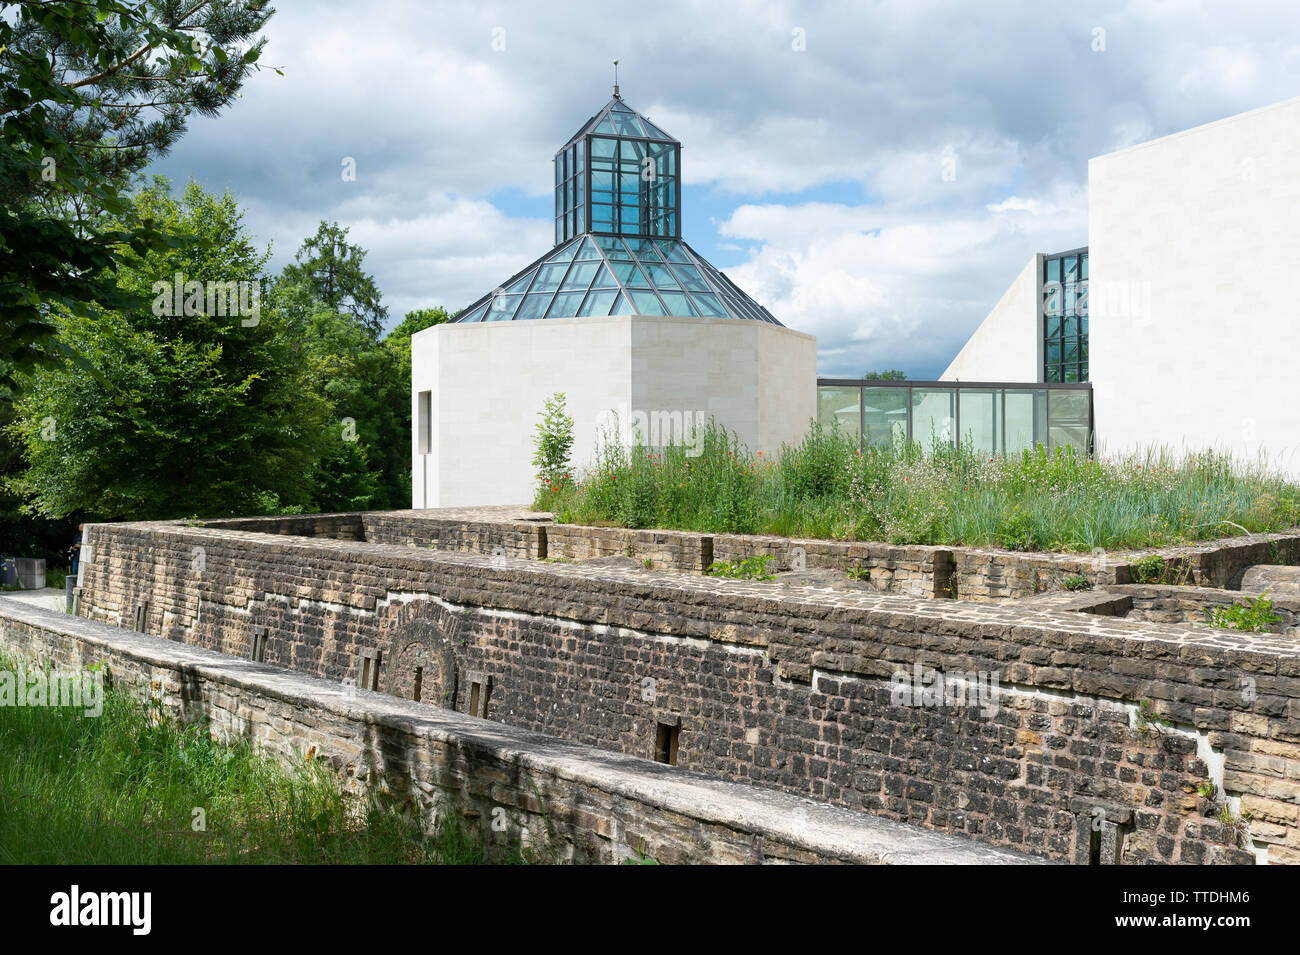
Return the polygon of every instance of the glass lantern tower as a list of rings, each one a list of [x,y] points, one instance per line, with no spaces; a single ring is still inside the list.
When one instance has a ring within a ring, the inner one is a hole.
[[[680,142],[624,103],[615,86],[614,97],[554,154],[555,248],[459,313],[454,322],[481,322],[620,315],[734,318],[782,324],[681,239]]]

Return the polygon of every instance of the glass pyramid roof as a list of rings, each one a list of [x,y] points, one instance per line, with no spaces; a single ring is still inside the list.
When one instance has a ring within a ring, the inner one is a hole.
[[[561,244],[463,311],[454,322],[478,322],[616,315],[727,317],[782,324],[681,240],[581,234]]]
[[[629,137],[676,143],[677,140],[652,123],[648,119],[626,105],[619,96],[615,96],[566,142],[564,148],[590,134]]]

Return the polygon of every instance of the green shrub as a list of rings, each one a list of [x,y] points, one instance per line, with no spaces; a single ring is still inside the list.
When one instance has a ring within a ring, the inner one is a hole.
[[[1271,624],[1280,622],[1282,617],[1272,612],[1272,601],[1264,593],[1257,598],[1250,599],[1227,606],[1219,606],[1206,609],[1207,622],[1213,627],[1255,632],[1268,632]]]
[[[772,555],[767,554],[744,558],[736,562],[716,561],[711,564],[706,572],[709,576],[767,581],[776,579],[775,575],[766,573],[768,564],[775,559]]]
[[[1033,517],[1022,508],[1018,507],[1002,517],[997,529],[997,543],[1005,549],[1027,551],[1036,549],[1037,537]]]
[[[1090,589],[1092,585],[1086,576],[1079,574],[1068,574],[1063,577],[1062,584],[1063,588],[1068,591],[1076,591]]]
[[[1148,584],[1160,582],[1164,578],[1166,570],[1166,561],[1161,555],[1148,555],[1136,561],[1133,565],[1134,576],[1138,583]]]

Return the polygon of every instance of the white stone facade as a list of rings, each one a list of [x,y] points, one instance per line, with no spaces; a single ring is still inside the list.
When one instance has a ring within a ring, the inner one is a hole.
[[[1299,97],[1092,159],[1089,165],[1089,378],[1093,384],[1097,447],[1104,453],[1162,444],[1181,451],[1212,447],[1254,460],[1260,459],[1300,477],[1300,403],[1291,365],[1300,355],[1300,326],[1294,307],[1300,287],[1300,106]],[[1037,382],[1042,380],[1041,254],[1027,266],[942,376],[945,380]]]
[[[641,412],[651,443],[664,444],[689,422],[714,420],[737,433],[750,450],[774,453],[783,442],[799,442],[815,414],[816,348],[814,337],[769,323],[725,318],[616,316],[438,325],[417,333],[412,341],[413,508],[531,503],[536,486],[533,435],[545,400],[562,391],[575,426],[574,464],[580,469],[592,461],[599,430],[611,424],[611,412],[624,422]]]

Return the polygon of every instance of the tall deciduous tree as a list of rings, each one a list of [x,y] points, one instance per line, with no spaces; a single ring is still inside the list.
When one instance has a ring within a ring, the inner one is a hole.
[[[313,507],[310,475],[324,448],[326,408],[314,391],[302,358],[301,331],[274,307],[259,301],[254,311],[230,308],[231,283],[256,281],[269,256],[254,247],[233,197],[209,194],[192,182],[178,201],[159,180],[135,198],[134,208],[185,240],[179,247],[125,257],[116,277],[120,286],[150,304],[133,310],[97,309],[58,315],[59,332],[93,366],[93,377],[65,367],[40,368],[27,378],[12,431],[21,443],[30,468],[13,483],[39,514],[57,517],[79,509],[104,518],[139,519],[255,513]]]

